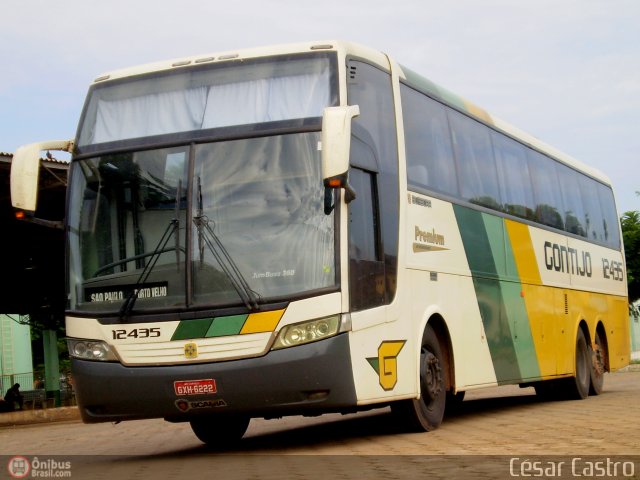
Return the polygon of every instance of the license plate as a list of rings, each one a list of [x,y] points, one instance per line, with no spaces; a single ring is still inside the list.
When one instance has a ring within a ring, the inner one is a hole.
[[[202,380],[174,381],[174,388],[175,394],[180,396],[187,395],[194,395],[215,394],[217,391],[216,383],[214,379],[200,379]]]

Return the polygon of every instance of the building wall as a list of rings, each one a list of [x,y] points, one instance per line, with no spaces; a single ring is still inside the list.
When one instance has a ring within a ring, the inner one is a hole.
[[[33,389],[34,380],[30,330],[29,325],[22,325],[16,322],[19,317],[18,315],[10,315],[0,314],[0,377],[1,397],[15,383],[20,383],[22,390],[29,390]]]

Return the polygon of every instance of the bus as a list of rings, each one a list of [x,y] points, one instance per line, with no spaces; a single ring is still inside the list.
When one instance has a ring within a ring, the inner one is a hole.
[[[604,175],[518,130],[376,50],[348,42],[334,41],[275,46],[183,58],[116,71],[100,76],[90,85],[75,139],[22,146],[14,155],[11,176],[13,206],[32,218],[36,211],[38,163],[42,150],[71,152],[65,224],[68,298],[65,321],[77,400],[84,423],[154,418],[189,423],[199,440],[217,447],[242,438],[251,419],[354,411],[389,406],[407,430],[428,431],[440,426],[446,407],[461,401],[466,391],[504,385],[532,386],[544,397],[582,399],[602,392],[605,373],[627,366],[630,356],[626,274],[620,227],[610,182]]]

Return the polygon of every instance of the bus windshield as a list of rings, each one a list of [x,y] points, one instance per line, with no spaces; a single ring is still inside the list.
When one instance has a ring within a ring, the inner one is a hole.
[[[335,286],[334,218],[323,213],[323,188],[318,148],[323,108],[337,104],[336,55],[320,52],[208,63],[95,83],[89,92],[78,131],[76,156],[71,166],[68,210],[70,307],[72,311],[125,315],[138,309],[202,309],[241,305],[254,310],[260,302],[287,300],[317,290]]]
[[[319,131],[247,139],[213,142],[189,146],[106,155],[75,161],[72,165],[68,222],[69,242],[70,308],[76,311],[115,313],[135,294],[135,308],[183,308],[187,305],[204,308],[245,304],[271,300],[291,297],[336,285],[333,215],[325,215],[322,202],[323,192],[318,145]],[[189,168],[189,158],[193,159],[194,165]]]

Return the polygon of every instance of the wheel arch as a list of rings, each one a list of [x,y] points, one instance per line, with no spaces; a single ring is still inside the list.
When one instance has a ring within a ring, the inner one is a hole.
[[[584,334],[587,345],[591,345],[592,340],[589,328],[586,320],[582,319],[581,319],[578,324],[578,329],[576,331],[576,339],[577,337],[578,331],[579,330],[582,330],[583,334]]]

